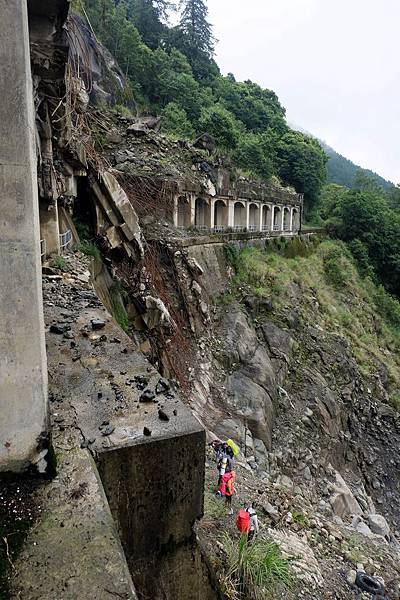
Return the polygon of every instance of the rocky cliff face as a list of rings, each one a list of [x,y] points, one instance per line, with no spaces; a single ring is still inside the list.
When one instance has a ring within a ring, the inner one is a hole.
[[[167,250],[174,266],[175,299],[188,316],[187,336],[192,340],[192,355],[187,355],[188,379],[187,401],[209,431],[209,439],[233,437],[241,448],[238,502],[247,502],[255,495],[261,502],[268,534],[285,546],[288,556],[311,553],[316,568],[311,568],[307,558],[297,566],[297,573],[313,591],[307,598],[348,598],[352,588],[346,581],[346,574],[364,562],[368,562],[367,570],[394,581],[400,575],[395,564],[399,547],[399,462],[393,449],[398,447],[400,440],[400,417],[388,399],[397,384],[396,372],[398,357],[393,341],[368,298],[352,285],[342,291],[336,290],[323,281],[323,257],[331,242],[326,242],[312,251],[311,257],[289,259],[275,254],[270,266],[266,265],[266,276],[249,284],[250,277],[233,276],[233,269],[224,261],[222,248],[217,244],[194,248],[170,246]],[[292,520],[294,513],[307,516],[302,526]],[[274,273],[285,280],[285,287],[279,288]],[[297,276],[288,271],[288,263],[297,265]],[[331,582],[334,591],[325,591],[326,582]],[[216,485],[211,479],[206,494]],[[387,563],[375,556],[390,556]],[[224,530],[232,526],[222,519]],[[214,521],[217,528],[222,526],[219,518]],[[326,573],[328,558],[333,561]]]

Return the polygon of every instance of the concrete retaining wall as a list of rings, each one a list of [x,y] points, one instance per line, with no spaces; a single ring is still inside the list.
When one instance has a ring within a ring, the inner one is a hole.
[[[192,529],[195,520],[201,517],[203,512],[204,456],[205,432],[200,430],[193,433],[168,438],[130,447],[119,448],[99,454],[99,469],[111,510],[117,525],[136,588],[146,597],[175,600],[190,600],[200,590],[204,600],[216,598],[216,594],[208,580],[207,571],[195,542]]]

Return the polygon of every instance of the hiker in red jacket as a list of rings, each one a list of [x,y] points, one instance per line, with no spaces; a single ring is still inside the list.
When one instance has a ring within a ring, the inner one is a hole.
[[[225,503],[226,507],[229,507],[229,514],[233,516],[232,498],[236,490],[234,485],[236,477],[235,471],[229,472],[231,473],[226,473],[224,477],[228,478],[225,485]]]
[[[240,533],[247,536],[247,544],[250,544],[256,534],[259,530],[259,526],[258,521],[256,510],[256,503],[252,502],[246,509],[241,509],[237,515],[236,524],[238,529]]]

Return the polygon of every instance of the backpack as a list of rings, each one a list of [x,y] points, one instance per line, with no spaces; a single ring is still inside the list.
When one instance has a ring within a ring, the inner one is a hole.
[[[236,523],[238,530],[242,533],[248,533],[250,529],[250,515],[248,511],[243,509],[241,509],[238,514],[237,516]]]
[[[227,483],[232,477],[231,473],[227,473],[222,476],[222,477],[220,486],[219,491],[222,496],[225,496],[226,494]]]
[[[232,439],[228,439],[226,443],[231,449],[233,453],[234,458],[235,457],[237,456],[239,452],[239,448],[238,447]]]
[[[227,496],[231,496],[235,493],[234,482],[234,477],[231,477],[226,483],[226,488],[225,495]]]

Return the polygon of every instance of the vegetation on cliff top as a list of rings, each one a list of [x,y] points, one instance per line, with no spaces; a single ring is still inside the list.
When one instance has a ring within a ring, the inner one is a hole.
[[[202,0],[181,0],[178,25],[168,25],[168,17],[172,9],[171,3],[164,0],[74,0],[74,7],[87,15],[96,34],[116,58],[126,76],[126,91],[121,99],[133,108],[161,113],[163,117],[163,131],[179,136],[191,137],[206,131],[215,137],[218,145],[245,174],[268,179],[275,173],[284,183],[295,187],[299,193],[304,193],[310,206],[316,200],[326,177],[326,157],[318,141],[307,135],[290,129],[286,122],[285,111],[274,92],[250,81],[238,82],[232,74],[222,76],[213,58],[214,40],[211,27],[207,19],[207,4]]]
[[[392,403],[396,406],[400,383],[400,366],[398,353],[400,342],[400,302],[388,294],[382,286],[377,286],[370,278],[359,273],[352,254],[343,242],[326,240],[319,244],[302,242],[295,257],[287,241],[263,251],[253,248],[247,248],[237,253],[232,252],[230,257],[236,271],[228,298],[239,298],[250,292],[262,297],[271,298],[275,314],[285,319],[294,317],[287,314],[288,307],[292,307],[296,318],[303,322],[311,322],[323,332],[335,333],[347,339],[361,370],[366,374],[372,374],[385,365],[388,372],[389,392]]]
[[[400,297],[400,188],[394,188],[386,193],[371,180],[367,178],[360,182],[358,189],[349,190],[343,187],[331,184],[324,189],[316,207],[321,223],[325,225],[331,234],[347,242],[361,273],[370,277],[377,283],[383,284],[390,294]]]
[[[381,181],[370,177],[368,172],[351,170],[351,179],[344,179],[353,190],[333,185],[325,187],[327,157],[318,141],[305,133],[293,130],[287,124],[284,109],[275,93],[251,81],[238,82],[232,74],[222,76],[213,57],[215,41],[207,16],[207,6],[205,0],[180,0],[179,11],[167,0],[74,0],[74,6],[88,17],[95,32],[116,58],[126,75],[126,88],[122,100],[135,109],[152,111],[161,114],[163,131],[172,135],[190,138],[205,131],[215,136],[220,152],[230,157],[243,174],[267,180],[276,177],[305,195],[306,215],[317,224],[327,226],[330,233],[348,242],[361,272],[382,285],[391,293],[400,298],[400,192],[394,187],[383,190]],[[172,13],[177,15],[177,24],[173,26],[167,22]]]

